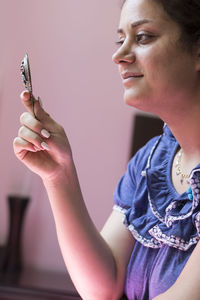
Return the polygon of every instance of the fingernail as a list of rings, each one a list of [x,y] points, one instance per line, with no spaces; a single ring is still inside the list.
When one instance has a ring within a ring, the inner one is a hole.
[[[49,138],[50,137],[50,133],[45,129],[42,129],[41,132],[42,136],[46,137],[44,138]]]
[[[43,107],[43,104],[41,99],[38,95],[38,100],[41,107]]]
[[[29,96],[29,91],[26,90],[24,91],[20,94],[20,98],[23,98],[25,96]]]
[[[44,150],[50,150],[50,148],[46,142],[42,142],[41,145]]]

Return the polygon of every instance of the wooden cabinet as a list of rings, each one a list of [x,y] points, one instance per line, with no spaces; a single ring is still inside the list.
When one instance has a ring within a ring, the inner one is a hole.
[[[3,300],[77,300],[81,299],[76,290],[68,274],[57,273],[45,271],[30,269],[25,269],[19,273],[14,274],[0,275],[0,299]]]

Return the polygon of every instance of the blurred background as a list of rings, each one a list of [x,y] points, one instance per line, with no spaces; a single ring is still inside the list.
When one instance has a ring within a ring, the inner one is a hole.
[[[20,64],[26,52],[28,52],[31,66],[33,89],[34,96],[41,96],[44,107],[54,119],[58,121],[65,128],[71,144],[84,198],[90,213],[98,229],[101,229],[113,206],[113,193],[117,183],[125,170],[129,157],[135,110],[125,105],[123,101],[123,89],[117,67],[112,62],[111,57],[116,48],[115,43],[117,36],[116,32],[120,13],[120,0],[114,0],[26,0],[0,0],[0,30],[1,36],[0,59],[0,174],[1,181],[0,190],[0,244],[5,244],[8,231],[8,209],[6,199],[8,195],[28,195],[31,199],[26,212],[23,234],[23,260],[25,265],[32,266],[47,270],[66,271],[58,245],[53,218],[48,200],[40,178],[28,171],[14,156],[12,144],[14,138],[17,134],[19,126],[19,116],[24,110],[19,97],[23,87],[20,75]]]

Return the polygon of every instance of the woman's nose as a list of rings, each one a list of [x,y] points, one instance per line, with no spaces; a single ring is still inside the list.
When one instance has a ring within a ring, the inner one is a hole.
[[[113,54],[112,59],[112,61],[117,64],[126,62],[127,63],[134,63],[135,61],[136,60],[134,51],[128,47],[126,47],[123,45]]]

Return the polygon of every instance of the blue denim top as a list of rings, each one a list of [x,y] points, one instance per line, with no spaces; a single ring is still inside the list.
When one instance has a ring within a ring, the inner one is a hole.
[[[124,215],[123,222],[132,233],[136,241],[128,266],[125,285],[125,291],[129,300],[146,300],[151,299],[169,288],[176,280],[192,252],[200,237],[200,165],[193,169],[190,175],[190,189],[182,194],[178,194],[173,185],[171,179],[171,170],[173,159],[179,145],[167,125],[165,125],[161,136],[151,139],[144,147],[139,150],[129,163],[126,172],[119,182],[114,194],[114,209],[121,211]]]

